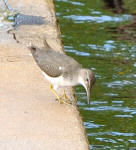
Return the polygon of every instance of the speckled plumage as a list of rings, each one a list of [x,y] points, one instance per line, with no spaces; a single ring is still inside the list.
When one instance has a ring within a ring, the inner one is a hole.
[[[68,79],[69,80],[73,80],[73,74],[76,74],[81,67],[82,69],[82,65],[81,65],[71,57],[70,57],[63,53],[58,52],[53,50],[49,47],[48,47],[41,49],[35,47],[31,47],[31,50],[34,57],[37,63],[43,72],[44,71],[48,76],[52,77],[56,77],[63,76],[63,77]]]

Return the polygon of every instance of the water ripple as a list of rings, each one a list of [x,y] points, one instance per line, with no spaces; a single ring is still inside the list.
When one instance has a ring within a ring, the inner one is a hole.
[[[118,94],[112,93],[104,93],[105,96],[112,96],[110,97],[118,96]]]
[[[118,16],[115,17],[103,15],[99,16],[82,16],[74,15],[70,15],[68,16],[64,16],[64,18],[72,19],[73,20],[78,23],[80,22],[89,21],[98,23],[111,22],[120,22],[127,21],[132,19],[132,16],[130,15],[124,15],[120,16],[116,17]]]
[[[92,15],[93,14],[97,14],[97,15],[102,13],[99,11],[93,10],[95,9],[90,9]]]
[[[106,142],[111,143],[117,143],[115,140],[107,138],[96,138],[97,140]]]
[[[55,1],[61,2],[65,2],[73,4],[73,5],[84,6],[85,4],[81,2],[72,1],[66,0],[57,0]]]
[[[116,48],[116,47],[112,45],[109,43],[106,44],[102,45],[104,46],[92,44],[88,44],[89,47],[94,50],[99,50],[110,51]]]
[[[96,124],[92,122],[84,122],[84,126],[88,129],[93,128],[97,128],[105,126],[106,125],[102,125]]]
[[[107,104],[107,101],[91,101],[91,105],[98,105],[103,104]]]
[[[85,107],[84,110],[95,111],[118,111],[128,113],[128,112],[132,114],[134,114],[132,113],[136,114],[136,108],[123,107],[111,106],[100,106],[96,107]]]
[[[90,149],[97,150],[101,150],[110,149],[110,147],[109,146],[99,145],[90,145]]]
[[[135,133],[128,133],[114,132],[101,132],[97,133],[89,133],[88,136],[96,136],[100,135],[98,136],[104,135],[117,136],[122,136],[129,137],[127,136],[131,137],[136,135]]]
[[[120,104],[124,103],[124,101],[112,101],[112,103]]]
[[[79,2],[74,2],[76,1],[70,3],[74,4],[72,5],[76,5],[83,6],[86,4]]]
[[[69,47],[65,46],[66,49],[64,50],[67,52],[73,53],[79,56],[90,56],[90,53],[80,51],[72,49],[72,47]]]
[[[136,144],[136,140],[129,139],[128,141],[131,143]]]
[[[115,117],[124,118],[133,118],[133,116],[131,115],[115,115]]]
[[[114,81],[109,83],[105,83],[103,84],[107,85],[108,88],[118,88],[116,87],[121,88],[126,85],[131,85],[135,84],[135,81],[131,82],[133,81],[121,80],[123,81]]]

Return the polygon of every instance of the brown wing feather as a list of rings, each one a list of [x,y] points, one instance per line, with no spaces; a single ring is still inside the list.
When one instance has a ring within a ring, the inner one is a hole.
[[[64,54],[51,50],[45,50],[37,48],[33,49],[35,50],[32,54],[40,68],[48,75],[52,77],[57,77],[63,74],[65,76],[66,76],[70,73],[67,72],[71,72],[73,73],[75,72],[77,68],[81,67],[81,65],[72,58]]]
[[[60,70],[58,65],[54,64],[45,64],[43,63],[42,65],[42,63],[39,65],[42,70],[49,76],[53,77],[57,77],[61,75],[62,74],[62,70]]]

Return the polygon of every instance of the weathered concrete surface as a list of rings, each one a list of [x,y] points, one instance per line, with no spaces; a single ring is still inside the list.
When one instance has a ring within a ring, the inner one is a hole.
[[[44,23],[39,26],[34,20],[33,24],[29,22],[20,24],[17,27],[15,31],[11,31],[11,33],[15,33],[16,39],[13,38],[13,34],[8,34],[6,29],[0,29],[0,150],[88,150],[88,145],[86,137],[84,133],[84,128],[78,112],[76,107],[71,105],[59,104],[55,100],[55,96],[50,92],[48,87],[49,83],[43,77],[39,68],[36,64],[32,57],[27,47],[30,42],[41,47],[43,38],[46,37],[50,45],[57,50],[63,50],[63,47],[61,43],[59,29],[57,29],[54,8],[54,6],[51,0],[10,0],[9,3],[12,8],[24,15],[29,16],[40,16],[39,18],[43,17]],[[71,89],[68,90],[70,98],[73,100]]]

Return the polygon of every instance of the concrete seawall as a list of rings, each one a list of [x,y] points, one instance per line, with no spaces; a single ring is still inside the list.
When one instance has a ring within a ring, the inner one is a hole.
[[[20,14],[16,19],[16,25],[14,30],[12,27],[6,28],[0,28],[0,150],[88,150],[89,148],[88,142],[86,137],[84,128],[77,108],[75,105],[75,97],[74,99],[72,88],[67,88],[67,93],[71,99],[73,105],[60,104],[55,100],[55,96],[50,92],[49,88],[49,83],[44,78],[39,68],[32,57],[28,48],[27,47],[30,42],[39,47],[43,47],[43,39],[46,38],[51,47],[59,51],[63,51],[63,46],[61,41],[59,28],[57,24],[54,5],[52,0],[10,0],[8,2],[11,7]],[[62,92],[62,88],[58,92]]]

